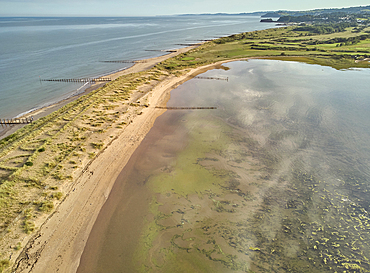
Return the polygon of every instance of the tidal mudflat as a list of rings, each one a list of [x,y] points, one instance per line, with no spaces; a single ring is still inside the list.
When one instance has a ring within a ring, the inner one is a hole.
[[[172,91],[168,106],[217,106],[216,110],[169,110],[157,119],[153,127],[134,154],[117,181],[95,224],[84,252],[78,272],[195,272],[369,272],[370,246],[369,191],[370,183],[370,121],[369,70],[342,70],[300,63],[263,60],[251,60],[224,64],[228,68],[208,71],[203,75],[210,77],[229,77],[229,82],[195,79],[189,81]]]

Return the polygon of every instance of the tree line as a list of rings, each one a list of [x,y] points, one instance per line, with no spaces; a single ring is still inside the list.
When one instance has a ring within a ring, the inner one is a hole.
[[[295,28],[294,31],[304,31],[313,33],[318,34],[327,34],[339,32],[342,32],[346,30],[346,28],[352,27],[356,27],[358,23],[343,22],[342,23],[334,24],[322,24],[310,25],[306,25],[300,26]]]

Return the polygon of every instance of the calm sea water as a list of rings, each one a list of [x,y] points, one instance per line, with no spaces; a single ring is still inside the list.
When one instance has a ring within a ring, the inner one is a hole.
[[[38,79],[94,77],[127,67],[127,64],[102,63],[106,60],[134,60],[158,56],[165,53],[144,50],[156,50],[171,49],[183,47],[175,44],[189,44],[205,39],[209,39],[221,36],[273,27],[273,25],[259,23],[259,17],[231,16],[169,16],[167,17],[136,17],[114,18],[0,18],[0,118],[11,118],[30,110],[59,100],[75,92],[82,85],[64,83],[42,82]]]
[[[369,199],[370,183],[370,114],[369,69],[339,71],[331,68],[299,63],[261,60],[225,64],[230,70],[212,70],[203,75],[211,77],[229,77],[229,82],[192,79],[173,91],[168,106],[218,106],[217,110],[169,111],[160,116],[119,177],[95,224],[82,257],[79,272],[231,272],[304,272],[308,273],[337,272],[368,272],[370,256],[370,203]]]

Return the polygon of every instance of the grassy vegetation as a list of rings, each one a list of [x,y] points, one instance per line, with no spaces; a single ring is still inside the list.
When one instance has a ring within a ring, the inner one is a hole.
[[[358,29],[348,28],[344,32],[325,34],[316,34],[310,31],[301,31],[294,27],[286,27],[238,34],[218,39],[203,45],[194,50],[163,62],[158,68],[173,72],[189,67],[196,67],[220,61],[239,58],[257,57],[270,57],[274,59],[280,59],[284,60],[288,57],[292,60],[306,62],[312,64],[318,64],[327,66],[331,66],[337,69],[347,69],[353,67],[369,67],[370,63],[362,60],[370,57],[370,37],[367,32],[370,28],[362,28],[358,33]]]
[[[0,263],[0,272],[4,272],[2,271],[9,267],[10,263],[9,261],[4,259],[5,260],[1,260]]]
[[[37,229],[35,224],[38,219],[47,217],[62,200],[74,179],[80,175],[84,167],[98,154],[96,150],[103,150],[121,131],[115,130],[116,124],[120,124],[122,128],[134,118],[139,110],[145,106],[138,105],[131,109],[127,104],[136,102],[138,95],[133,96],[132,92],[150,83],[155,84],[167,73],[153,69],[143,73],[138,73],[124,76],[76,100],[47,116],[39,119],[24,127],[0,141],[0,229],[2,249],[0,259],[6,259],[15,248],[3,244],[32,233]],[[25,235],[19,235],[22,231]],[[4,263],[4,267],[9,263]]]

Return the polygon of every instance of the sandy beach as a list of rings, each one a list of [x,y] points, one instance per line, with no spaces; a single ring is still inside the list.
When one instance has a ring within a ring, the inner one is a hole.
[[[164,113],[165,109],[157,109],[153,106],[164,106],[169,98],[170,91],[195,76],[221,64],[219,63],[193,69],[184,75],[177,77],[172,75],[163,79],[148,92],[144,94],[132,94],[131,96],[135,101],[139,95],[141,100],[146,100],[149,107],[143,109],[142,113],[133,117],[131,121],[92,161],[82,164],[80,174],[66,190],[65,197],[56,208],[53,213],[40,223],[38,230],[24,239],[26,245],[18,257],[10,257],[14,261],[13,272],[76,272],[80,259],[91,230],[101,208],[107,199],[112,188],[118,176],[135,150],[149,131],[158,116]],[[142,63],[138,63],[126,70],[110,75],[111,79],[116,79],[120,76],[147,70],[162,61],[187,51],[195,47],[187,47],[167,55],[147,60]],[[65,105],[75,98],[71,98],[60,103],[29,114],[37,118],[44,116]]]

